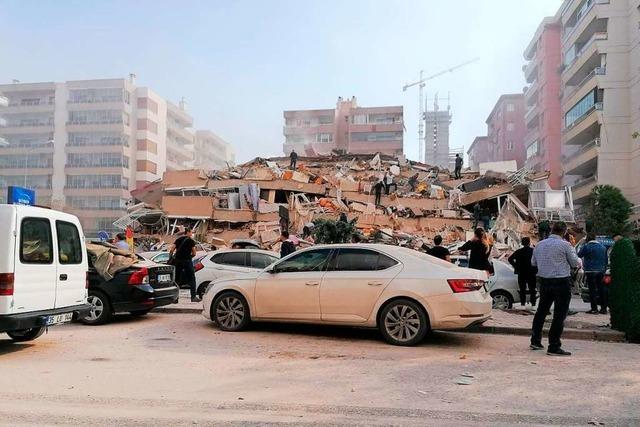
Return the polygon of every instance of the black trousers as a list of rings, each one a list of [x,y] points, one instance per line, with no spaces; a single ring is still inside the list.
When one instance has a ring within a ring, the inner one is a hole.
[[[291,159],[290,162],[290,168],[291,170],[295,170],[296,169],[297,159]]]
[[[461,167],[455,167],[454,171],[454,175],[455,179],[460,179],[461,177]]]
[[[194,266],[192,260],[186,261],[176,261],[175,265],[176,271],[176,275],[177,281],[179,285],[187,284],[190,289],[190,294],[193,299],[196,295],[196,283]]]
[[[528,288],[529,295],[531,304],[534,305],[536,304],[536,298],[537,294],[536,289],[536,278],[535,273],[519,273],[518,278],[519,290],[521,305],[525,305],[526,301],[527,289]]]
[[[381,201],[381,195],[382,193],[380,189],[380,191],[376,190],[375,195],[375,200],[374,204],[377,206],[379,206]]]
[[[533,320],[531,342],[534,344],[540,343],[542,338],[542,332],[546,316],[553,304],[554,307],[553,320],[549,332],[549,350],[556,350],[561,348],[561,337],[564,326],[564,322],[568,313],[571,297],[571,277],[549,279],[541,278],[540,297],[539,305]]]
[[[603,282],[604,273],[599,272],[585,272],[585,278],[589,291],[591,309],[595,311],[598,310],[598,302],[600,305],[602,310],[606,310],[608,303],[608,296],[607,294],[608,290]]]

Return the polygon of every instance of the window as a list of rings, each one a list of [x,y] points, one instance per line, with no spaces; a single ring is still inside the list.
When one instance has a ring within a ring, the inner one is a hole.
[[[507,148],[506,146],[507,151],[512,151],[514,147],[513,141],[512,140],[508,140],[507,143]]]
[[[334,271],[374,271],[386,269],[398,263],[387,256],[371,250],[363,249],[340,249],[340,250],[336,258]]]
[[[278,263],[275,267],[275,271],[279,273],[284,272],[296,272],[319,271],[325,271],[329,257],[331,253],[331,249],[318,249],[303,252],[292,257],[282,262]]]
[[[221,254],[214,255],[211,259],[211,261],[218,264],[235,266],[246,267],[247,265],[245,252],[230,252]]]
[[[373,142],[380,141],[402,141],[402,132],[351,132],[351,141],[369,141]]]
[[[35,264],[51,264],[53,261],[52,237],[50,223],[48,219],[42,218],[24,218],[21,224],[20,251],[20,259],[22,263]]]
[[[512,103],[508,103],[506,107],[506,109],[508,112],[512,112],[515,111],[515,105]]]
[[[153,258],[153,262],[163,264],[167,263],[170,257],[170,254],[167,252],[163,252],[157,255]]]
[[[253,253],[249,253],[250,259],[250,266],[253,268],[257,268],[261,269],[265,268],[273,263],[279,259],[274,256],[270,256],[265,254]]]
[[[508,122],[507,125],[507,131],[513,131],[515,128],[515,126],[513,122]]]
[[[528,159],[538,154],[539,150],[539,142],[536,140],[526,148],[526,158]]]
[[[117,133],[69,133],[68,140],[68,146],[129,146],[128,136]]]
[[[569,128],[574,125],[576,121],[577,121],[587,114],[592,110],[596,104],[597,89],[590,92],[573,106],[565,115],[565,127]]]
[[[58,238],[58,246],[59,260],[60,264],[82,264],[82,248],[79,233],[77,227],[72,223],[61,221],[56,221],[56,230]]]
[[[329,143],[333,141],[333,134],[329,133],[318,133],[320,134],[316,134],[316,142],[321,143]]]
[[[66,188],[119,188],[128,189],[128,179],[119,175],[66,175]]]

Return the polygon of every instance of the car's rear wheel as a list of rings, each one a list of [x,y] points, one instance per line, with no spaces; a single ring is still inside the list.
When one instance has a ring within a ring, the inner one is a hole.
[[[514,301],[512,296],[507,292],[502,290],[498,290],[491,293],[492,301],[492,308],[495,309],[505,310],[506,309],[511,309]]]
[[[413,301],[406,299],[399,299],[393,301],[385,306],[382,311],[380,317],[379,328],[385,340],[391,344],[402,346],[410,346],[415,345],[422,341],[430,330],[429,320],[425,311],[420,305]]]
[[[111,319],[113,314],[111,305],[106,295],[98,291],[89,291],[88,302],[92,307],[89,313],[85,317],[81,319],[82,323],[90,325],[99,325],[107,323]]]
[[[235,292],[224,292],[216,298],[212,306],[212,318],[217,324],[220,329],[224,331],[240,331],[246,328],[250,322],[250,314],[248,305],[245,299],[239,294]]]
[[[13,341],[18,342],[25,342],[34,340],[41,336],[45,332],[45,327],[37,327],[23,330],[13,331],[7,332],[7,334]]]

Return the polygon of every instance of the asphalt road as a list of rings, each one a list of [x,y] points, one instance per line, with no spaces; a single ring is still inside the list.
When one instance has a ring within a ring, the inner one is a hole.
[[[375,331],[290,325],[265,324],[243,333],[222,333],[202,317],[191,314],[151,314],[145,318],[122,317],[110,325],[94,327],[73,324],[51,328],[48,334],[30,344],[14,344],[0,335],[0,425],[108,425],[131,426],[156,425],[186,426],[201,425],[300,425],[317,426],[350,425],[430,425],[439,426],[584,425],[601,422],[607,425],[640,425],[640,349],[637,345],[567,340],[564,347],[574,352],[572,358],[556,358],[528,350],[526,337],[449,333],[440,333],[416,348],[393,347],[383,343]],[[457,384],[464,374],[471,375],[468,386]]]

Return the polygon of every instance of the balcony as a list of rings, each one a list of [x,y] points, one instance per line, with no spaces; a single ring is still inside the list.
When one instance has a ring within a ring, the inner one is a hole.
[[[535,120],[533,119],[537,119],[539,112],[538,104],[534,104],[533,106],[528,109],[524,116],[525,122],[525,123],[529,129],[533,129],[537,128],[537,123],[536,121],[535,126],[530,126],[530,124]]]
[[[168,133],[172,133],[177,136],[191,143],[195,140],[195,134],[191,131],[186,128],[173,125],[174,124],[168,124],[167,129]]]
[[[54,124],[49,122],[29,123],[24,123],[6,122],[4,127],[3,125],[0,131],[3,135],[26,134],[51,133],[54,129]]]
[[[597,170],[597,166],[599,150],[599,137],[586,144],[574,153],[567,157],[564,162],[564,170],[566,175],[591,175],[595,174]]]
[[[329,133],[333,134],[335,130],[335,126],[332,122],[331,124],[321,124],[301,126],[297,126],[285,125],[283,128],[283,132],[284,136],[293,135],[312,135],[318,133]]]
[[[567,86],[567,88],[562,95],[562,102],[563,106],[567,105],[574,105],[578,100],[571,99],[585,86],[591,89],[595,87],[599,86],[598,76],[606,75],[606,67],[599,66],[592,69],[575,85]],[[577,72],[570,80],[573,81],[580,77]]]
[[[527,64],[523,66],[523,69],[526,81],[529,83],[533,82],[537,77],[538,63],[536,60],[532,60]]]
[[[574,203],[579,204],[583,204],[587,199],[590,195],[593,189],[597,184],[597,176],[593,175],[586,178],[580,180],[575,183],[571,188]]]
[[[41,102],[43,103],[32,104],[10,103],[2,110],[4,114],[19,113],[40,113],[53,112],[55,108],[55,102]]]
[[[535,79],[526,89],[524,92],[525,101],[527,106],[529,106],[533,105],[537,102],[538,98],[537,94],[539,87],[539,80]]]
[[[562,75],[565,85],[577,84],[588,72],[601,65],[600,54],[602,53],[599,48],[598,42],[608,40],[608,32],[598,32],[593,34],[589,40],[578,50],[572,55],[571,50],[565,53],[565,63]],[[589,70],[584,75],[580,76],[579,72],[585,68]]]

